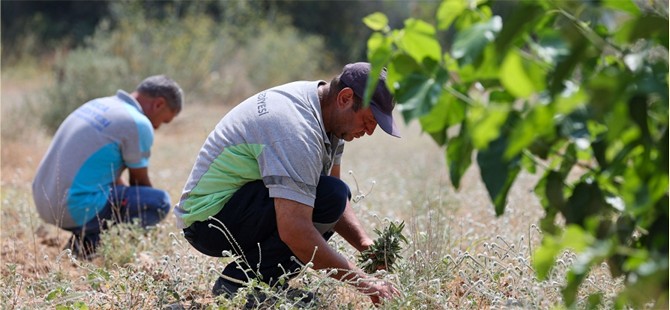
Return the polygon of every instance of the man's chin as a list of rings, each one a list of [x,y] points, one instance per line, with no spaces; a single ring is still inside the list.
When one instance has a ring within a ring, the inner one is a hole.
[[[354,140],[355,138],[352,136],[346,136],[341,139],[345,140],[346,142],[350,142]]]

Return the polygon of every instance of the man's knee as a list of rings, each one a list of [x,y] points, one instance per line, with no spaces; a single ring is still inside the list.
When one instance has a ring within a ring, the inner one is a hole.
[[[341,180],[334,177],[322,176],[317,187],[317,195],[315,203],[314,218],[314,222],[327,223],[337,222],[342,215],[351,196],[348,186]]]
[[[156,211],[161,219],[161,220],[165,218],[170,211],[171,205],[171,201],[169,195],[166,191],[160,191],[160,193],[157,197],[155,207]]]

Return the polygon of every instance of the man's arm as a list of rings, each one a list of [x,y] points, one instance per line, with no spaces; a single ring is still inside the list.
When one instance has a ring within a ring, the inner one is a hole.
[[[115,185],[117,185],[128,186],[127,182],[123,179],[123,174],[121,174],[116,180],[114,184]]]
[[[338,272],[329,274],[335,279],[352,284],[360,291],[370,296],[371,300],[376,304],[382,299],[387,299],[399,293],[391,284],[368,277],[365,273],[329,246],[326,241],[317,231],[312,222],[312,207],[290,200],[275,197],[275,207],[279,234],[282,241],[287,244],[301,262],[312,262],[314,269],[333,269]]]
[[[338,222],[335,227],[335,231],[340,235],[355,248],[359,251],[364,251],[374,242],[367,234],[363,228],[348,202],[344,212],[344,213]],[[330,176],[340,178],[341,166],[337,164],[332,167]]]
[[[144,167],[145,168],[129,168],[129,182],[130,186],[146,186],[150,187],[152,186],[148,173],[148,168]]]
[[[335,177],[339,179],[340,179],[340,172],[341,166],[338,164],[334,165],[333,166],[331,169],[330,176]]]
[[[342,216],[333,229],[356,249],[361,252],[367,249],[373,242],[361,225],[349,202],[348,201]]]

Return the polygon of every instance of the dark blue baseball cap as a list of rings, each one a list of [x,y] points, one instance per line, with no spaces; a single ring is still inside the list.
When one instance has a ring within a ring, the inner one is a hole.
[[[392,114],[395,104],[393,97],[386,86],[386,69],[383,69],[381,73],[376,87],[371,99],[370,107],[379,126],[388,134],[396,137],[400,137],[400,133],[395,124]],[[339,79],[343,84],[352,89],[356,96],[360,98],[364,98],[365,91],[367,80],[372,66],[366,62],[358,62],[345,65]]]

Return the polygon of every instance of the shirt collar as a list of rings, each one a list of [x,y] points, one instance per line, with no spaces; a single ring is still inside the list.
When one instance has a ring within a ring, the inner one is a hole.
[[[144,112],[141,106],[137,100],[124,90],[117,90],[116,96],[123,101],[128,104],[134,107],[140,112],[144,113]]]
[[[318,94],[318,87],[322,84],[328,83],[326,81],[320,80],[316,82],[316,90],[312,96],[312,104],[317,113],[321,129],[323,138],[326,145],[330,145],[331,143],[331,138],[329,134],[325,131],[325,128],[323,118],[322,111]]]

